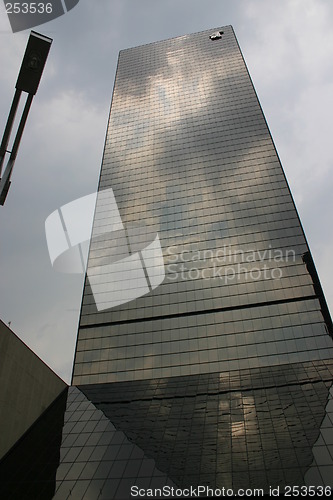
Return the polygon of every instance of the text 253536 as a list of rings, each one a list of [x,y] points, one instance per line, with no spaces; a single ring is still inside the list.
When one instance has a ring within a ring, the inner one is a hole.
[[[52,13],[52,3],[46,3],[46,4],[39,2],[40,3],[32,2],[28,2],[20,3],[16,2],[12,3],[8,1],[5,5],[7,15],[8,14],[43,14],[47,13],[48,14]]]

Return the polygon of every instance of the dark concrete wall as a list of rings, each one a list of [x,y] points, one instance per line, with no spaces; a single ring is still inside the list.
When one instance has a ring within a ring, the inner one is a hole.
[[[43,412],[66,387],[64,382],[0,320],[0,441],[0,458],[6,453]]]

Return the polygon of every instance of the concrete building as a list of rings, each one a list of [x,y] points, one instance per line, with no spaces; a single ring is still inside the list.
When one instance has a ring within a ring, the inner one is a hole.
[[[17,337],[11,329],[0,320],[0,426],[1,430],[0,437],[0,457],[3,457],[6,453],[40,416],[67,386],[52,370]]]

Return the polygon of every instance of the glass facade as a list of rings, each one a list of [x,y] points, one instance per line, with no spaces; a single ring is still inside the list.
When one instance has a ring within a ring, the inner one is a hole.
[[[131,486],[142,488],[189,488],[201,485],[213,488],[256,489],[269,493],[270,488],[306,487],[327,488],[333,487],[332,322],[286,179],[232,27],[229,26],[120,51],[101,175],[79,327],[72,386],[69,390],[57,471],[53,478],[55,498],[95,499],[130,498]]]
[[[243,58],[231,27],[224,27],[222,37],[211,40],[209,31],[126,50],[120,53],[99,189],[101,193],[112,188],[122,222],[122,228],[111,232],[111,216],[103,196],[98,204],[88,266],[88,275],[83,300],[73,380],[76,385],[190,375],[332,358],[333,349],[311,276],[304,261],[308,248],[278,157]],[[149,242],[158,233],[164,257],[165,280],[157,288],[117,307],[108,308],[108,291],[117,286],[114,281],[123,280],[123,301],[137,287],[125,272],[120,278],[109,266],[127,252],[126,231],[134,227]],[[91,290],[91,275],[103,276],[100,286]]]

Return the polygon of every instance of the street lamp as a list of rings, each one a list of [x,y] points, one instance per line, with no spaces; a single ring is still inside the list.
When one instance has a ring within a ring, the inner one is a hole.
[[[22,135],[34,95],[36,94],[49,51],[52,41],[52,39],[33,31],[31,32],[23,59],[16,84],[16,88],[1,144],[0,149],[0,205],[4,205],[11,182],[10,180]],[[28,94],[13,144],[11,152],[7,150],[8,144],[22,91]],[[10,154],[7,164],[2,177],[1,176],[2,168],[5,158],[6,153]]]

